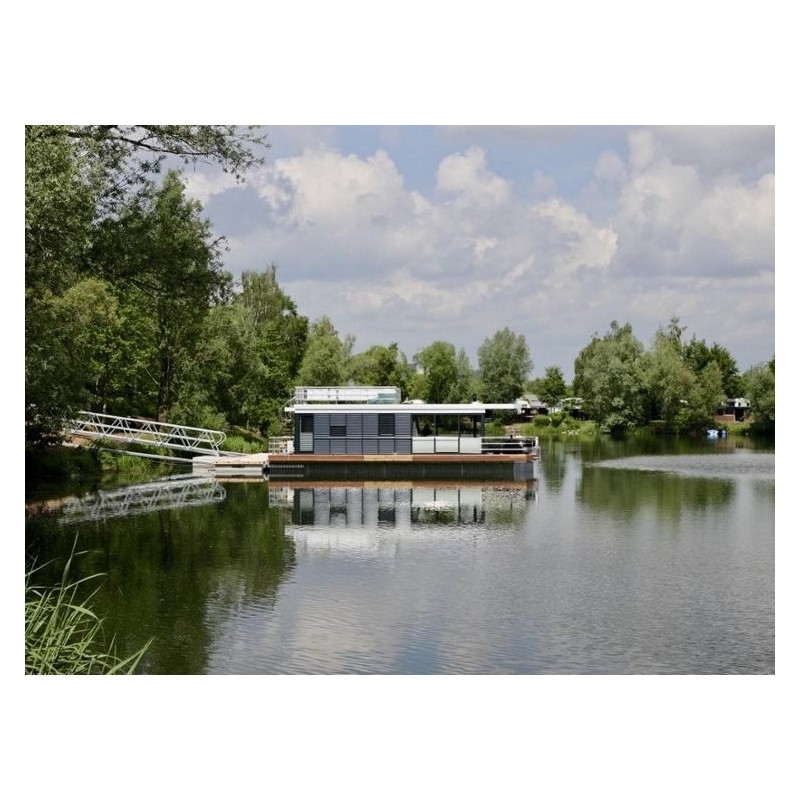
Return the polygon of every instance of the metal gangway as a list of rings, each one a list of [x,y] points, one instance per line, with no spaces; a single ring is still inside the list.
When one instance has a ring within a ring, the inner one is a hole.
[[[81,411],[66,426],[66,433],[71,436],[131,444],[137,444],[149,447],[215,455],[226,455],[220,448],[227,435],[222,431],[159,422],[148,419],[116,416],[94,412]],[[191,459],[174,459],[186,461]]]
[[[123,517],[153,512],[223,502],[226,498],[226,490],[216,481],[205,478],[181,478],[128,486],[111,490],[102,490],[77,498],[69,498],[62,507],[61,524],[71,524],[88,521]]]

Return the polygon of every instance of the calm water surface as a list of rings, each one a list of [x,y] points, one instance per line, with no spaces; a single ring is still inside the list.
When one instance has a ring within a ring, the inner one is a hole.
[[[28,516],[25,544],[29,563],[52,561],[40,578],[56,580],[74,543],[79,551],[75,576],[106,573],[94,606],[115,633],[121,653],[131,652],[153,637],[142,671],[160,674],[459,674],[682,674],[773,673],[775,668],[774,551],[775,518],[774,451],[756,449],[749,440],[691,443],[623,444],[604,441],[590,444],[545,443],[534,481],[502,485],[278,485],[267,482],[218,483],[188,478],[102,492],[50,504],[50,513]]]

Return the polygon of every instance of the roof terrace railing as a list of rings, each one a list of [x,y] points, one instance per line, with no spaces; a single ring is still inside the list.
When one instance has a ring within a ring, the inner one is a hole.
[[[390,386],[310,386],[308,387],[295,387],[294,400],[295,404],[322,403],[401,403],[401,391],[398,387]]]

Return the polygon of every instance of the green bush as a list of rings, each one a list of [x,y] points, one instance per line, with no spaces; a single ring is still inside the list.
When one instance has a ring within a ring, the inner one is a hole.
[[[485,425],[485,435],[488,437],[502,437],[507,433],[504,425],[499,419],[493,419]]]
[[[222,448],[228,451],[247,454],[252,453],[259,453],[265,450],[263,444],[257,441],[248,440],[242,436],[236,435],[231,435],[226,438]]]

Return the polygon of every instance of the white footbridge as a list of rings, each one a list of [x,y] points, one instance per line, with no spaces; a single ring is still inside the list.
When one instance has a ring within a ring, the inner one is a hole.
[[[133,445],[196,455],[187,457],[138,452],[129,448],[123,450],[127,454],[164,461],[192,463],[194,472],[217,476],[229,475],[247,477],[264,475],[268,462],[268,453],[245,454],[222,450],[227,434],[222,431],[160,422],[143,418],[123,417],[94,412],[81,411],[66,426],[66,434],[74,440],[86,439],[102,442],[105,448],[113,451],[112,443]]]

